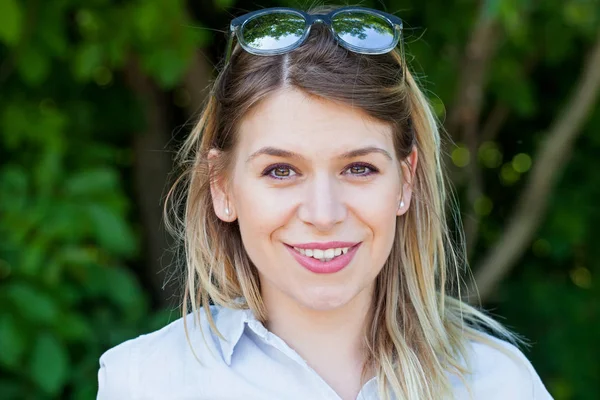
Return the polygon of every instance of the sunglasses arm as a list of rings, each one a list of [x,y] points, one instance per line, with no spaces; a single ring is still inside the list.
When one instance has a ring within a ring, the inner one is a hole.
[[[236,34],[236,28],[232,25],[230,28],[228,39],[226,47],[225,62],[226,66],[229,62],[233,48],[233,41]]]
[[[406,83],[407,81],[407,66],[405,50],[403,33],[403,29],[397,25],[396,25],[395,29],[397,30],[400,37],[399,41],[400,45],[401,60],[402,66],[401,64],[403,78],[403,82]]]

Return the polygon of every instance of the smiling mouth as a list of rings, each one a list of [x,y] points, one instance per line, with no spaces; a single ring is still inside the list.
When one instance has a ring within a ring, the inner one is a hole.
[[[306,257],[313,258],[322,262],[328,262],[348,253],[348,252],[361,243],[359,243],[353,246],[332,248],[324,250],[318,249],[304,249],[292,246],[286,244],[286,246],[294,251],[299,254]]]
[[[347,248],[336,248],[323,250],[317,249],[302,249],[289,245],[285,245],[288,250],[296,260],[298,264],[313,273],[322,274],[331,274],[342,270],[350,264],[362,242]],[[304,255],[300,252],[304,250]],[[314,253],[308,256],[311,252],[310,250]]]

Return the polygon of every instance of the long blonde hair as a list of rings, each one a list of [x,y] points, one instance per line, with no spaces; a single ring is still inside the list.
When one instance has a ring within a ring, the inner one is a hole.
[[[473,339],[494,345],[482,331],[487,330],[509,339],[515,337],[494,320],[460,300],[460,274],[466,263],[463,239],[452,240],[448,229],[446,208],[448,204],[446,180],[441,161],[440,130],[429,103],[403,62],[401,52],[395,51],[384,55],[370,56],[349,52],[337,45],[327,29],[315,24],[306,44],[288,54],[265,57],[251,55],[236,46],[229,65],[220,72],[198,122],[180,150],[179,161],[183,170],[169,192],[165,209],[167,227],[182,241],[187,272],[182,309],[184,317],[190,309],[198,317],[201,306],[207,311],[211,303],[232,308],[250,308],[259,320],[266,321],[268,316],[261,298],[258,275],[244,248],[237,222],[227,223],[219,219],[214,212],[210,188],[211,181],[220,180],[227,186],[235,148],[239,122],[249,110],[274,91],[286,86],[292,86],[312,95],[360,108],[375,119],[389,123],[393,128],[395,150],[399,160],[405,160],[414,145],[420,154],[413,185],[413,199],[407,213],[398,218],[395,239],[389,256],[376,281],[370,328],[364,338],[369,357],[367,363],[376,370],[381,399],[392,395],[400,399],[437,399],[451,396],[452,390],[447,372],[463,379],[469,371],[467,342]],[[208,162],[209,149],[220,149],[221,157]],[[206,312],[211,328],[221,337],[210,314]],[[319,7],[309,12],[323,12],[333,8]]]

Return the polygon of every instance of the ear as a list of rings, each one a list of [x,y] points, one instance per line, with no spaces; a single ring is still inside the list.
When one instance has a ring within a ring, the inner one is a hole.
[[[232,222],[236,219],[235,214],[235,209],[233,204],[232,197],[228,192],[223,178],[221,177],[215,176],[210,182],[211,195],[213,204],[214,211],[218,218],[226,222]],[[211,149],[208,154],[209,168],[210,173],[212,174],[214,162],[221,155],[221,151],[216,149]],[[229,214],[225,213],[227,208],[229,210]]]
[[[403,206],[398,206],[397,215],[402,215],[408,211],[412,195],[413,187],[418,159],[418,154],[416,146],[413,146],[410,154],[401,162],[402,180],[402,187],[400,195],[398,199],[398,205],[403,201]]]

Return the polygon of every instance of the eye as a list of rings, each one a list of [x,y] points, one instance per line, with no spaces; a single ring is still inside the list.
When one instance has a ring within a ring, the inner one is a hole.
[[[282,180],[288,179],[297,173],[288,165],[282,164],[272,166],[266,169],[262,174],[264,176],[268,176],[275,179]]]
[[[346,171],[350,171],[349,174],[352,175],[360,177],[366,177],[378,172],[378,170],[373,166],[369,164],[359,163],[350,166]]]

